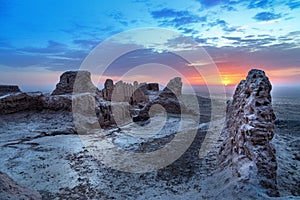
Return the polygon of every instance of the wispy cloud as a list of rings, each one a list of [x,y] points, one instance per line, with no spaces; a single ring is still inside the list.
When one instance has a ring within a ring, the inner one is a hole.
[[[65,44],[50,40],[49,39],[48,44],[46,47],[25,47],[18,50],[29,53],[54,53],[58,54],[64,52],[67,47],[67,45]]]
[[[125,14],[124,14],[120,11],[111,11],[107,13],[107,17],[108,16],[114,20],[115,21],[126,27],[130,24],[137,22],[134,20],[129,20],[127,19]]]
[[[259,12],[261,13],[257,13],[253,18],[254,19],[257,21],[266,21],[275,20],[281,18],[282,16],[283,15],[279,14],[268,12]]]
[[[229,23],[222,19],[218,19],[212,22],[210,22],[207,24],[210,28],[212,27],[219,26],[224,30],[222,31],[228,32],[232,32],[234,31],[239,32],[243,32],[243,29],[241,27],[235,26],[231,26]]]
[[[194,23],[204,22],[207,20],[206,16],[202,16],[202,17],[193,14],[188,11],[179,11],[172,9],[164,8],[164,9],[153,11],[151,13],[152,17],[161,21],[161,25],[166,26],[173,26],[177,28],[179,28],[186,25]]]
[[[229,4],[232,2],[229,0],[197,0],[205,7],[211,7],[215,6],[219,4]]]
[[[267,24],[271,24],[276,23],[281,21],[281,19],[273,19],[275,20],[263,21],[258,22],[258,24],[263,24],[261,25]]]
[[[69,45],[64,44],[54,41],[48,41],[48,45],[45,47],[28,47],[18,48],[11,46],[11,48],[4,48],[0,49],[0,65],[16,68],[23,68],[37,66],[54,71],[63,71],[73,69],[78,69],[83,59],[87,55],[88,51],[72,49],[67,46]]]
[[[295,44],[285,43],[280,44],[276,44],[267,46],[260,46],[256,51],[252,51],[252,47],[245,48],[244,46],[231,47],[229,46],[219,48],[210,46],[205,48],[213,59],[222,70],[223,67],[223,70],[231,66],[232,67],[237,71],[239,66],[245,69],[253,67],[260,67],[268,70],[281,69],[283,65],[287,68],[294,68],[295,66],[299,66],[300,60],[299,56],[300,52],[300,48],[295,48]]]
[[[93,48],[101,42],[97,40],[78,39],[75,40],[73,40],[73,43],[78,45],[84,49],[91,49]]]
[[[300,1],[296,0],[288,0],[286,4],[291,10],[297,9],[300,8]]]
[[[250,1],[250,2],[247,8],[249,9],[264,8],[270,7],[271,3],[272,5],[272,0],[257,0],[259,1],[255,0],[254,0]]]
[[[178,72],[182,72],[184,74],[189,75],[194,73],[196,72],[192,69],[186,69],[187,64],[188,64],[186,60],[179,56],[173,53],[169,52],[160,52],[154,51],[151,49],[138,49],[140,50],[133,51],[123,55],[119,57],[110,64],[105,71],[104,76],[121,76],[125,74],[133,68],[133,67],[142,66],[146,64],[153,63],[158,63],[162,65],[169,66],[178,71]],[[143,72],[151,71],[151,64],[148,69]]]

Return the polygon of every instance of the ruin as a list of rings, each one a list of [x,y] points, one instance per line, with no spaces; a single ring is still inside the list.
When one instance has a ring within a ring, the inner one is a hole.
[[[149,102],[149,99],[147,95],[149,94],[149,90],[153,91],[157,93],[158,93],[159,89],[157,83],[149,83],[151,84],[144,83],[140,83],[140,84],[136,81],[132,84],[121,81],[118,81],[115,85],[111,79],[107,79],[105,82],[103,91],[102,92],[103,99],[107,101],[122,102],[129,102],[130,105],[136,105],[140,103],[145,103]]]
[[[64,94],[81,93],[89,92],[90,93],[94,93],[98,90],[94,84],[92,83],[91,76],[90,72],[86,71],[66,71],[68,72],[64,72],[60,77],[60,80],[55,89],[52,93],[51,95],[60,95]]]
[[[17,85],[0,85],[0,96],[12,93],[22,92],[21,91]]]
[[[102,91],[102,95],[104,100],[109,101],[111,101],[113,90],[114,92],[114,87],[113,80],[109,79],[107,79],[104,84],[104,89]]]
[[[279,196],[277,188],[276,174],[277,166],[274,146],[272,146],[270,142],[274,136],[274,127],[275,115],[272,106],[272,101],[270,93],[272,88],[270,81],[263,71],[254,69],[249,72],[246,80],[242,80],[237,87],[232,100],[228,102],[226,116],[226,123],[222,134],[225,139],[220,151],[220,165],[224,167],[231,167],[234,172],[234,176],[238,177],[239,181],[252,183],[254,185],[259,184],[268,195],[274,197]]]

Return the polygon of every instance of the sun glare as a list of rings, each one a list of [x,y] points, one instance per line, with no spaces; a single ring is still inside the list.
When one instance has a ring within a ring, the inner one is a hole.
[[[224,77],[223,79],[222,77],[222,82],[224,86],[226,86],[230,84],[232,82],[227,78],[229,77]]]

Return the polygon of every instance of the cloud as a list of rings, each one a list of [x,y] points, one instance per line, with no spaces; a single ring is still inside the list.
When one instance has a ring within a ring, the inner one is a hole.
[[[188,15],[190,15],[188,11],[176,11],[172,9],[165,8],[157,11],[152,11],[151,13],[154,18],[167,18],[182,17]]]
[[[201,5],[202,6],[202,10],[208,9],[216,6],[220,6],[221,10],[222,11],[226,10],[227,11],[238,11],[237,5],[244,5],[250,2],[247,0],[197,0]],[[254,1],[256,0],[251,0]]]
[[[257,13],[253,18],[254,19],[257,21],[266,21],[275,20],[281,18],[282,16],[281,14],[277,14],[269,12],[259,12],[261,13]]]
[[[275,20],[264,21],[260,21],[258,24],[262,25],[269,24],[273,24],[281,21],[283,19],[273,19]]]
[[[84,49],[91,49],[98,45],[100,42],[101,41],[94,40],[78,39],[74,40],[73,39],[73,43],[78,45]]]
[[[77,40],[80,38],[91,38],[94,40],[103,40],[110,36],[120,32],[124,30],[119,27],[121,26],[116,26],[113,24],[109,24],[92,26],[75,22],[72,22],[70,26],[69,27],[64,29],[60,29],[60,31],[67,34],[71,36],[72,39]]]
[[[67,47],[67,45],[50,40],[48,41],[48,45],[45,47],[38,48],[34,47],[27,47],[19,49],[21,51],[33,53],[59,53],[64,52]]]
[[[191,74],[195,74],[196,73],[193,68],[189,69],[186,68],[187,64],[188,64],[186,60],[179,56],[171,52],[158,52],[154,51],[151,49],[137,49],[139,50],[132,51],[119,57],[110,64],[106,70],[102,75],[107,76],[120,76],[124,75],[129,71],[138,66],[139,66],[151,63],[155,64],[159,64],[171,67],[179,72],[181,72],[185,75]],[[152,70],[150,69],[144,69],[147,71]]]
[[[38,64],[39,63],[43,63],[44,61],[43,56],[35,55],[30,55],[18,52],[14,49],[0,49],[0,65],[12,67],[26,67]]]
[[[188,34],[193,34],[191,35],[196,34],[200,32],[194,29],[182,27],[180,27],[177,29],[183,32],[181,33]]]
[[[14,47],[6,40],[1,38],[0,38],[0,49],[8,49],[6,48],[10,49]]]
[[[220,26],[223,30],[223,31],[228,32],[232,32],[234,31],[239,32],[243,32],[243,29],[239,28],[241,27],[230,26],[229,23],[228,23],[224,20],[218,19],[214,21],[207,24],[208,26],[212,27],[216,26]]]
[[[204,47],[205,49],[216,63],[222,70],[232,70],[237,72],[241,67],[245,70],[255,67],[263,68],[269,70],[282,69],[283,65],[285,68],[294,67],[299,67],[300,60],[299,56],[300,52],[300,48],[295,46],[294,44],[286,43],[276,44],[258,48],[254,51],[251,50],[254,48],[241,46],[233,47],[232,46],[220,47],[221,48],[210,46]]]
[[[264,8],[270,7],[270,5],[272,1],[268,0],[262,0],[256,1],[258,0],[252,0],[249,4],[247,8],[249,9]]]
[[[263,48],[262,45],[270,45],[274,42],[278,40],[277,39],[268,35],[268,36],[263,38],[245,37],[244,38],[240,37],[231,37],[223,36],[221,37],[230,41],[232,41],[232,45],[235,46],[241,46],[249,48],[253,48],[258,49]]]
[[[15,68],[24,68],[28,67],[37,66],[54,71],[63,71],[73,69],[78,69],[83,59],[84,59],[88,52],[83,50],[71,49],[66,45],[58,42],[52,41],[48,41],[48,45],[45,47],[32,47],[18,48],[14,47],[8,48],[4,48],[0,49],[0,65]]]
[[[172,9],[165,8],[160,10],[154,11],[151,12],[152,17],[156,19],[159,19],[161,23],[161,25],[166,26],[173,26],[177,28],[190,24],[195,23],[201,22],[205,22],[207,20],[206,16],[201,17],[197,15],[192,14],[188,11],[177,11],[173,9]]]
[[[184,50],[188,51],[199,47],[199,43],[198,45],[197,42],[202,44],[206,44],[207,39],[206,38],[194,37],[190,37],[182,35],[179,35],[179,36],[168,39],[166,43],[164,45],[168,48],[166,49],[172,50],[177,52],[178,51]]]
[[[271,46],[274,48],[280,47],[277,45],[279,45],[283,44],[282,48],[297,48],[299,47],[300,31],[294,31],[287,33],[287,34],[276,37],[267,34],[255,36],[256,35],[250,35],[243,37],[238,37],[222,36],[222,38],[226,39],[231,43],[230,45],[235,47],[238,46],[246,48],[258,50],[264,49]]]
[[[245,36],[245,38],[252,38],[256,36],[254,35],[249,35]]]
[[[204,44],[208,44],[207,41],[208,39],[207,38],[195,37],[194,40],[199,43],[203,45]]]
[[[240,41],[241,41],[241,37],[232,37],[223,36],[221,37],[229,40]]]
[[[108,12],[107,16],[113,19],[117,22],[126,27],[129,25],[129,21],[131,23],[134,23],[134,21],[131,21],[127,20],[125,16],[122,12],[118,11],[112,11]]]
[[[290,32],[286,35],[289,36],[293,37],[298,36],[299,38],[300,34],[300,31],[293,31],[291,32]]]
[[[239,5],[245,6],[248,9],[255,9],[259,8],[263,9],[270,8],[274,6],[274,4],[281,4],[281,2],[278,3],[278,2],[270,0],[227,0],[196,0],[201,3],[201,4],[204,8],[208,8],[220,5],[223,10],[225,9],[228,11],[236,11],[238,10],[236,6]],[[294,0],[290,0],[292,1]]]
[[[219,4],[227,4],[231,2],[230,0],[198,0],[201,4],[202,5],[205,7],[211,7],[215,6]]]
[[[289,0],[286,4],[291,10],[295,9],[300,8],[300,1],[296,0]]]

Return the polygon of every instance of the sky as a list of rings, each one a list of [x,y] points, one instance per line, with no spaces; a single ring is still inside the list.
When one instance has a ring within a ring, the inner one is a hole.
[[[108,1],[96,0],[82,1],[72,0],[0,0],[0,84],[17,84],[24,90],[52,90],[59,79],[61,73],[68,70],[78,70],[85,59],[95,47],[117,34],[132,30],[153,27],[153,28],[170,30],[179,34],[172,38],[166,38],[168,45],[158,37],[152,40],[153,34],[145,33],[140,41],[134,33],[135,40],[125,45],[135,45],[142,48],[150,47],[145,44],[150,40],[157,46],[145,58],[143,50],[128,54],[128,59],[113,61],[114,69],[106,75],[117,79],[132,67],[143,64],[145,76],[141,76],[140,80],[164,82],[169,78],[158,73],[162,65],[177,69],[166,49],[172,52],[182,51],[190,47],[179,45],[188,38],[198,43],[197,47],[205,50],[218,69],[224,85],[235,85],[246,76],[248,71],[252,68],[263,69],[269,77],[273,85],[300,87],[300,0],[186,0],[182,1],[142,0],[112,0]],[[206,83],[192,78],[198,74],[186,73],[185,78],[193,84],[203,84]],[[186,64],[182,71],[190,71]],[[138,62],[132,58],[143,59],[143,62]],[[158,62],[155,66],[147,63]]]

